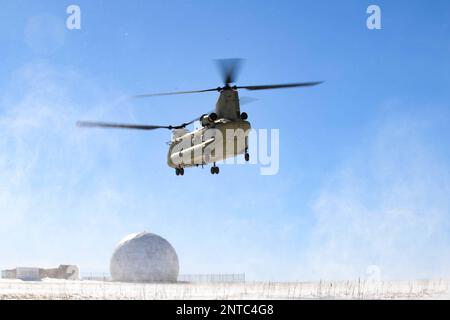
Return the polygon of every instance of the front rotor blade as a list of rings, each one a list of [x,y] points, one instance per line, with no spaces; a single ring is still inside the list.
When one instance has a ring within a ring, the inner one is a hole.
[[[112,128],[127,129],[148,130],[152,130],[164,128],[169,129],[173,128],[171,126],[167,126],[147,125],[143,125],[125,124],[115,123],[97,122],[83,121],[79,121],[78,123],[77,121],[77,126],[81,127],[92,128]]]
[[[319,81],[321,82],[306,82],[300,83],[280,84],[267,85],[247,86],[237,86],[236,89],[256,90],[262,90],[275,89],[286,88],[303,87],[314,86],[323,83],[323,81]]]
[[[258,99],[253,97],[243,96],[239,96],[239,103],[242,107],[242,105],[246,105],[252,103],[256,101],[258,101]]]
[[[221,90],[220,86],[219,88],[215,88],[202,90],[184,91],[171,92],[161,93],[147,94],[143,94],[132,96],[135,98],[140,98],[149,97],[160,96],[177,95],[184,94],[199,93],[216,91],[220,91]]]

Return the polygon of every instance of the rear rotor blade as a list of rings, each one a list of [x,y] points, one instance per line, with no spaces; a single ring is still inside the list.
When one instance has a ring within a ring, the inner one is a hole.
[[[155,125],[143,125],[129,124],[115,123],[103,122],[81,121],[77,122],[77,126],[81,127],[92,128],[108,128],[131,129],[144,130],[167,129],[179,129],[184,128],[189,125],[201,119],[205,115],[201,115],[200,117],[197,116],[196,118],[188,122],[183,123],[179,125],[171,125],[167,126]]]
[[[135,98],[142,98],[147,97],[162,96],[175,95],[184,94],[199,93],[216,91],[220,91],[222,89],[219,87],[217,88],[207,89],[203,90],[183,91],[171,92],[161,93],[147,94],[143,94],[132,96]]]
[[[319,81],[321,82],[304,82],[300,83],[280,84],[267,85],[247,86],[236,86],[236,89],[244,89],[253,91],[256,90],[260,90],[277,89],[284,88],[303,87],[314,86],[323,83],[323,81]]]
[[[171,127],[175,129],[184,128],[189,125],[195,122],[196,121],[200,120],[203,115],[199,117],[197,117],[194,119],[188,122],[186,122],[182,124],[177,126],[176,126]]]
[[[77,121],[77,126],[81,127],[92,128],[114,128],[127,129],[148,130],[152,130],[165,128],[166,129],[171,129],[172,127],[173,126],[169,126],[147,125],[141,125],[127,124],[115,123],[97,122],[83,121],[79,121],[78,123]]]
[[[220,70],[222,75],[222,79],[225,85],[226,86],[232,83],[236,82],[243,60],[244,59],[235,58],[231,59],[226,59],[216,60],[216,64],[217,64]]]

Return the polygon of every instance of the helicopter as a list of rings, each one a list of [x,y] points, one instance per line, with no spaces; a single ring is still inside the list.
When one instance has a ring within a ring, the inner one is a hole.
[[[168,129],[172,131],[172,135],[167,156],[167,163],[169,167],[174,168],[177,176],[184,176],[184,168],[203,166],[212,164],[210,174],[219,174],[220,170],[216,163],[229,158],[244,154],[245,161],[249,162],[250,158],[248,151],[248,139],[251,128],[247,113],[240,110],[241,103],[238,91],[243,90],[251,91],[315,86],[324,82],[322,81],[263,85],[240,86],[236,85],[237,74],[243,59],[226,59],[217,61],[222,76],[223,86],[208,89],[198,90],[143,94],[135,95],[134,98],[141,98],[212,92],[218,92],[219,96],[215,106],[215,110],[197,117],[193,120],[177,125],[161,125],[129,124],[87,121],[78,121],[77,126],[88,128],[107,128],[145,130]],[[198,129],[191,131],[185,128],[197,121],[202,125]]]

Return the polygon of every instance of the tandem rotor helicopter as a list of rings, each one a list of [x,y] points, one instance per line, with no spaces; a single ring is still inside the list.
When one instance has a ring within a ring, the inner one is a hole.
[[[238,90],[250,90],[250,91],[314,86],[322,83],[322,81],[264,85],[240,86],[235,85],[242,59],[225,59],[217,61],[224,85],[222,87],[200,90],[145,94],[133,96],[136,98],[210,92],[218,92],[219,96],[214,111],[200,116],[191,121],[176,125],[148,125],[113,123],[103,122],[81,121],[77,122],[78,127],[99,128],[111,128],[145,130],[167,129],[172,130],[172,137],[169,147],[167,158],[168,166],[175,169],[176,175],[184,176],[184,168],[212,164],[211,174],[219,174],[219,168],[215,163],[244,153],[245,161],[249,161],[248,144],[248,134],[252,125],[247,121],[248,115],[240,110],[240,102]],[[185,128],[196,121],[200,121],[201,127],[193,131],[189,131]],[[226,134],[227,130],[242,131],[244,135],[235,135],[231,137]],[[219,143],[221,148],[216,148]],[[227,147],[232,144],[232,148]]]

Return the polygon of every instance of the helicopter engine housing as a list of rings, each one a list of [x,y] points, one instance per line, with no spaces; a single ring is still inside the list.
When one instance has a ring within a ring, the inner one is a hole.
[[[202,125],[203,126],[207,126],[212,124],[216,121],[218,117],[216,113],[212,112],[214,113],[210,113],[212,114],[202,116],[200,121]]]

